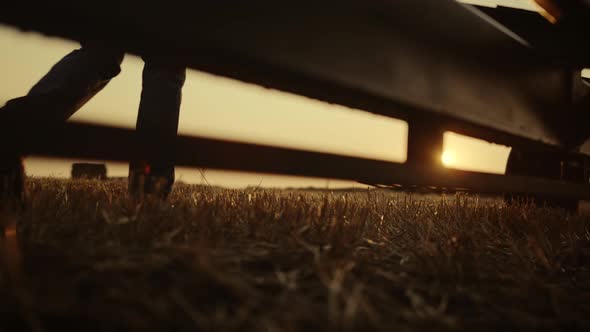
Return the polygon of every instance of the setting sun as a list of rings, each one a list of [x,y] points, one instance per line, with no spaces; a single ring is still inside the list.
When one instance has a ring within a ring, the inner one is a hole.
[[[455,163],[455,158],[454,154],[450,151],[444,151],[441,157],[442,162],[445,166],[449,166]]]

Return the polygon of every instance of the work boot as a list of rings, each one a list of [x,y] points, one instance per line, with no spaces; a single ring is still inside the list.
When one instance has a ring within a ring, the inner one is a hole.
[[[129,166],[128,189],[131,196],[135,199],[141,200],[148,197],[155,197],[161,199],[166,199],[171,192],[175,176],[174,166],[155,163],[150,163],[143,161],[132,161]]]

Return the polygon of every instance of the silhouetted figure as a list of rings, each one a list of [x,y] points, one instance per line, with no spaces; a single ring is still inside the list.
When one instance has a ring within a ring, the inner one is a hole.
[[[142,141],[150,147],[152,153],[148,160],[143,161],[135,160],[130,162],[129,171],[129,190],[132,195],[139,198],[146,194],[155,194],[165,198],[171,190],[175,176],[171,153],[172,143],[177,133],[182,88],[185,81],[185,67],[158,57],[145,56],[142,80],[142,90],[136,129]],[[33,121],[46,125],[59,124],[64,122],[89,100],[107,85],[109,81],[120,73],[120,66],[125,53],[96,43],[86,43],[79,49],[72,52],[59,61],[30,91],[26,96],[10,100],[0,111],[0,121],[12,121],[20,119],[24,123]],[[15,174],[13,169],[1,182],[2,190],[12,190],[12,184],[22,183],[23,173]],[[15,156],[9,156],[6,164],[15,165]],[[13,185],[16,189],[23,190],[21,185]]]

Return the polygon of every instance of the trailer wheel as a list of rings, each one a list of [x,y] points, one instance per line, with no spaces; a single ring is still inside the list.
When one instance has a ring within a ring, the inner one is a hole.
[[[585,179],[583,161],[565,160],[554,154],[516,148],[512,148],[507,162],[506,171],[506,175],[517,175],[565,180],[578,183],[584,183]],[[511,193],[505,195],[505,201],[510,204],[514,203],[525,202],[533,203],[539,206],[556,207],[565,209],[571,212],[575,212],[578,210],[579,200],[572,198],[554,197],[545,195],[523,194],[517,194]]]

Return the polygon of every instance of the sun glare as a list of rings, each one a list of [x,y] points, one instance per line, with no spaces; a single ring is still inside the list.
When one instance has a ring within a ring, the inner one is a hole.
[[[441,157],[442,162],[445,166],[449,166],[455,163],[455,158],[454,154],[450,151],[444,151]]]

